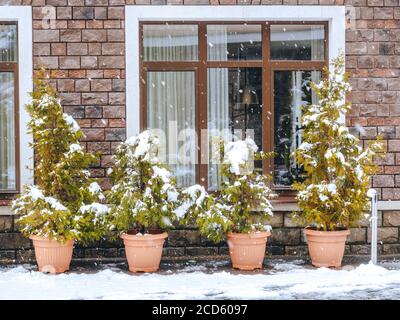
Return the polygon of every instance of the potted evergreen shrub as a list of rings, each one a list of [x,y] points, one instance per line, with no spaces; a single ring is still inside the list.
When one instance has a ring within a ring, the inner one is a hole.
[[[31,118],[28,124],[28,132],[34,136],[32,146],[35,152],[35,166],[34,175],[35,185],[25,186],[23,192],[12,202],[12,208],[17,215],[21,215],[17,221],[22,233],[32,239],[39,270],[43,272],[58,273],[68,270],[72,257],[74,240],[85,242],[99,239],[104,231],[104,215],[108,208],[100,202],[105,198],[99,185],[91,179],[88,167],[96,161],[96,156],[85,153],[78,141],[84,136],[78,125],[72,117],[64,113],[56,93],[44,78],[44,70],[35,79],[35,89],[32,95],[32,102],[26,107]]]
[[[307,239],[309,251],[313,265],[319,267],[340,267],[344,251],[346,238],[350,233],[349,227],[356,226],[370,203],[367,194],[370,183],[369,177],[376,171],[376,167],[373,163],[373,157],[383,150],[380,141],[375,141],[363,149],[360,142],[343,124],[343,119],[351,107],[351,103],[345,102],[346,95],[351,89],[344,65],[344,55],[340,55],[337,59],[332,61],[332,73],[326,67],[324,71],[327,76],[318,84],[310,84],[319,100],[317,104],[304,107],[302,116],[303,134],[303,142],[294,153],[297,161],[305,170],[305,181],[293,184],[294,189],[298,191],[297,200],[301,211],[294,214],[295,220],[307,225],[304,231]]]
[[[269,187],[271,177],[254,172],[253,167],[250,163],[254,158],[262,159],[270,155],[261,152],[257,153],[257,147],[252,139],[248,139],[224,143],[220,141],[222,161],[220,167],[222,182],[218,193],[214,195],[207,194],[203,188],[196,186],[184,190],[183,204],[186,214],[185,221],[194,220],[199,229],[200,233],[212,241],[217,243],[226,238],[233,267],[242,270],[261,269],[265,255],[267,238],[271,235],[271,226],[264,224],[273,213],[270,201],[276,196]]]
[[[158,138],[148,131],[144,131],[138,135],[131,137],[117,147],[115,157],[115,164],[109,173],[114,184],[108,195],[110,211],[107,217],[108,225],[110,230],[119,232],[124,242],[130,272],[153,272],[158,270],[162,254],[163,244],[168,235],[165,230],[171,227],[177,216],[175,211],[180,202],[175,180],[170,172],[157,157],[159,142]]]

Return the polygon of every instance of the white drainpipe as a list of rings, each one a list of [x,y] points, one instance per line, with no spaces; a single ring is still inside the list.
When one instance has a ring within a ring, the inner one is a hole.
[[[376,265],[377,263],[377,227],[378,221],[377,210],[377,193],[375,189],[369,189],[368,194],[367,192],[368,195],[371,199],[371,220],[370,218],[371,224],[371,262]]]

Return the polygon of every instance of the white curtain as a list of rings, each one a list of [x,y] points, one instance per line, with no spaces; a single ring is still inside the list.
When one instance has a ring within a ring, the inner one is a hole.
[[[292,142],[290,146],[290,152],[292,153],[296,148],[296,139],[298,139],[298,144],[301,145],[301,137],[296,127],[300,127],[301,115],[301,106],[304,105],[302,98],[303,93],[302,89],[303,81],[303,71],[292,71],[292,90],[291,88],[292,94],[291,108],[292,112],[291,114],[292,120],[291,122],[292,126]],[[295,163],[295,158],[294,161]]]
[[[179,25],[164,24],[160,25],[143,25],[143,37],[144,59],[146,61],[193,61],[198,60],[198,29],[197,25]]]
[[[197,145],[195,135],[195,75],[194,71],[165,71],[160,72],[148,72],[147,79],[147,102],[148,128],[160,130],[161,146],[159,151],[161,159],[165,159],[177,178],[177,182],[179,186],[188,186],[195,183],[195,169]]]
[[[310,104],[317,104],[317,97],[315,93],[311,90],[311,101],[305,100],[304,92],[310,85],[309,80],[313,81],[315,83],[319,83],[321,74],[320,71],[311,71],[311,79],[305,79],[305,71],[292,71],[292,97],[291,106],[292,114],[291,112],[292,122],[292,142],[290,148],[290,153],[294,152],[298,145],[302,144],[302,131],[297,129],[301,126],[301,117],[302,113],[301,110],[302,106]],[[297,165],[296,164],[296,160],[297,159],[293,158],[293,166]]]
[[[229,89],[228,68],[209,68],[207,80],[208,108],[209,151],[208,184],[210,190],[216,190],[220,183],[219,166],[212,163],[212,156],[215,155],[215,151],[211,142],[212,135],[220,134],[225,131],[229,131]],[[227,61],[227,33],[226,26],[218,26],[214,27],[210,26],[207,31],[208,51],[208,59],[214,61]]]
[[[17,44],[16,39],[16,27],[15,25],[11,25],[1,24],[1,21],[0,24],[0,61],[16,61],[16,55],[17,51],[16,48]]]
[[[324,58],[324,27],[322,26],[311,26],[311,60],[323,60]]]
[[[9,189],[11,190],[16,188],[15,152],[15,112],[14,89],[14,74],[11,72],[0,72],[0,189],[6,190]]]

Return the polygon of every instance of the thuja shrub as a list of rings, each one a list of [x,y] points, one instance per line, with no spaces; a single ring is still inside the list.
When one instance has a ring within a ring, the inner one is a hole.
[[[230,232],[239,233],[247,233],[270,230],[270,226],[265,223],[273,214],[270,200],[276,197],[270,188],[271,177],[256,172],[251,164],[254,159],[263,159],[271,155],[261,152],[257,152],[257,147],[253,140],[249,138],[242,140],[226,142],[218,138],[213,140],[220,145],[221,163],[219,167],[221,182],[218,192],[213,195],[207,194],[201,186],[194,186],[184,191],[185,199],[184,204],[187,214],[186,219],[193,220],[198,227],[202,235],[215,242],[219,242],[225,238],[226,233]]]
[[[318,230],[331,231],[355,226],[363,216],[364,211],[368,210],[369,200],[367,193],[370,186],[370,176],[376,172],[377,168],[373,161],[374,157],[383,153],[383,146],[379,138],[364,148],[358,138],[353,135],[343,124],[343,120],[351,107],[350,103],[346,101],[346,94],[352,90],[345,70],[345,55],[341,55],[336,59],[332,61],[332,71],[324,69],[325,77],[319,84],[311,83],[311,87],[319,99],[317,104],[303,107],[302,124],[304,128],[303,133],[303,142],[293,154],[299,164],[305,169],[305,181],[294,183],[293,188],[298,191],[297,200],[301,211],[293,215],[298,222],[314,225]]]
[[[34,185],[24,186],[24,191],[12,202],[12,209],[20,216],[16,223],[21,226],[21,231],[25,236],[34,235],[46,237],[62,242],[73,239],[86,243],[100,238],[104,232],[104,214],[108,211],[108,207],[101,203],[105,198],[99,185],[90,176],[89,167],[97,161],[95,155],[86,153],[79,144],[84,135],[76,121],[69,115],[64,113],[56,92],[49,84],[45,76],[45,71],[37,72],[34,80],[35,88],[31,95],[31,101],[26,107],[31,119],[28,124],[28,133],[33,135],[33,141],[31,145],[35,154]]]
[[[116,165],[108,172],[114,185],[108,194],[108,200],[110,204],[110,211],[107,217],[108,226],[111,231],[115,230],[120,232],[137,233],[156,233],[171,227],[178,218],[175,210],[179,207],[180,201],[175,179],[165,165],[158,159],[159,139],[149,131],[144,131],[138,135],[131,137],[117,147],[114,159]]]

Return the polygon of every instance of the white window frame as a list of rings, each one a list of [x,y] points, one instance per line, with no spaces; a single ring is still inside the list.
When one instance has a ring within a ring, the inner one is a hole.
[[[139,53],[139,21],[161,21],[198,20],[202,21],[213,20],[229,21],[236,20],[271,20],[276,21],[280,20],[285,21],[329,21],[329,60],[338,56],[340,52],[345,52],[345,6],[238,6],[150,6],[126,5],[125,10],[126,67],[126,132],[128,137],[139,133],[140,129],[140,86]]]
[[[25,105],[30,102],[29,92],[31,92],[33,87],[32,77],[33,71],[33,60],[32,49],[33,45],[32,36],[32,10],[31,6],[0,6],[0,21],[15,21],[18,25],[18,51],[19,103],[18,109],[19,113],[19,165],[20,171],[19,176],[20,182],[18,191],[22,190],[23,185],[33,183],[33,173],[32,169],[34,168],[33,151],[29,145],[32,141],[32,135],[27,133],[27,124],[30,118],[25,109]]]

